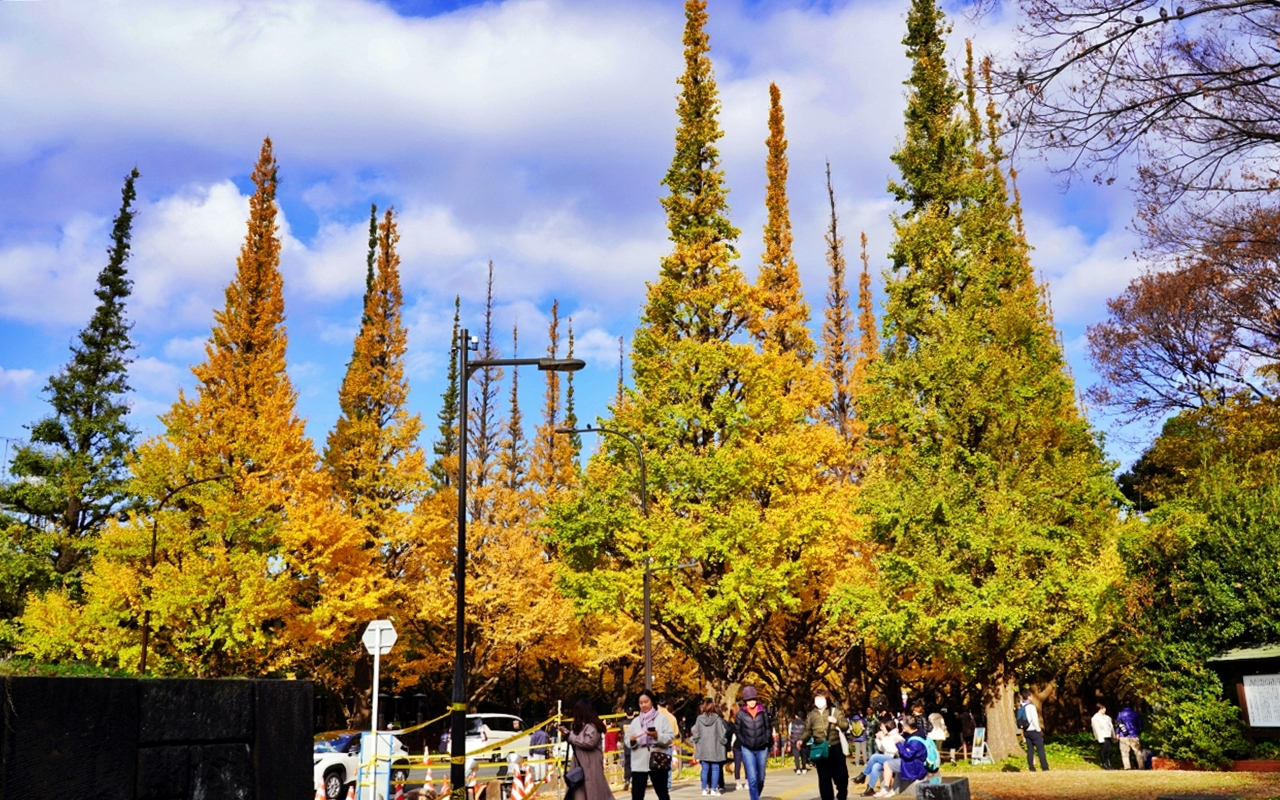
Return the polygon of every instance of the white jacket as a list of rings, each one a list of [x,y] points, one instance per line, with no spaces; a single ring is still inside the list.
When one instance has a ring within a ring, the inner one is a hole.
[[[1114,736],[1114,727],[1112,718],[1103,711],[1098,711],[1091,719],[1092,730],[1095,738],[1099,743],[1106,741]]]

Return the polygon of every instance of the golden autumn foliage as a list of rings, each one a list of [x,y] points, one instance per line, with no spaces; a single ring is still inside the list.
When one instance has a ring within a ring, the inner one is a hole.
[[[133,670],[137,662],[143,610],[151,611],[150,671],[204,676],[267,675],[305,667],[308,653],[366,620],[380,599],[380,577],[371,571],[359,529],[334,501],[332,487],[294,409],[295,393],[285,369],[286,338],[275,199],[277,168],[267,139],[255,171],[247,233],[223,309],[217,311],[204,362],[192,369],[197,381],[194,398],[183,394],[162,419],[166,432],[142,445],[133,466],[132,490],[156,504],[107,529],[85,585],[85,603],[75,607],[66,596],[54,594],[32,604],[25,619],[29,653],[46,659],[74,653],[104,664]],[[157,546],[154,568],[148,550],[154,532]]]
[[[756,298],[759,308],[752,322],[753,333],[767,352],[792,352],[805,364],[814,354],[814,344],[808,328],[809,307],[803,300],[799,272],[792,250],[793,238],[787,193],[788,165],[784,115],[779,87],[771,82],[766,165],[767,186],[766,191],[767,220],[764,229],[764,251],[756,285]]]

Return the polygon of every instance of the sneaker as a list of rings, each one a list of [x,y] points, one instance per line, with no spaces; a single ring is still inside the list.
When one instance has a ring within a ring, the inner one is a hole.
[[[702,789],[701,796],[705,797],[710,796],[710,791],[706,789]]]

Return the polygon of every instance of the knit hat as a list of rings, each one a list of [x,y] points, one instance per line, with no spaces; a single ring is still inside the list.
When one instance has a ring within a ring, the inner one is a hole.
[[[754,686],[749,686],[743,687],[742,694],[744,700],[757,700],[758,698],[757,692]]]

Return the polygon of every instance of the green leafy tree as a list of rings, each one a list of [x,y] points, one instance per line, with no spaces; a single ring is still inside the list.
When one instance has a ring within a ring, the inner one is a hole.
[[[995,109],[989,106],[985,128],[976,107],[970,61],[968,119],[962,111],[960,87],[948,76],[943,38],[948,28],[934,0],[913,0],[905,43],[912,62],[904,143],[892,157],[902,176],[889,189],[905,209],[894,221],[896,236],[887,283],[882,357],[872,363],[864,408],[870,431],[870,462],[859,501],[877,545],[875,585],[848,586],[842,602],[875,641],[958,666],[983,689],[992,754],[1001,759],[1017,749],[1013,689],[1052,674],[1061,663],[1088,648],[1101,623],[1104,593],[1117,577],[1115,489],[1097,439],[1076,403],[1074,388],[1041,286],[1036,283],[1001,163]]]
[[[651,284],[631,353],[635,388],[627,391],[608,424],[643,441],[647,456],[650,517],[639,516],[635,454],[625,442],[606,436],[576,496],[552,507],[552,538],[565,562],[562,584],[586,612],[618,609],[640,618],[642,575],[647,562],[669,566],[693,557],[697,570],[655,574],[653,624],[659,635],[690,656],[715,691],[727,691],[750,670],[771,612],[793,606],[807,570],[797,556],[830,526],[818,464],[838,447],[828,428],[808,424],[827,386],[820,369],[790,350],[758,350],[746,335],[757,311],[752,290],[735,263],[737,230],[730,222],[717,145],[719,100],[709,55],[705,1],[686,2],[685,72],[680,81],[675,155],[664,179],[671,253],[662,259],[658,279]],[[806,316],[803,307],[778,307],[770,319],[795,320]]]
[[[128,501],[126,462],[133,451],[135,432],[128,424],[127,371],[133,346],[129,333],[132,326],[125,317],[125,304],[133,286],[125,266],[130,254],[138,171],[135,167],[125,179],[120,210],[114,220],[107,264],[97,277],[95,313],[72,347],[72,360],[46,384],[52,413],[30,426],[31,442],[16,451],[10,471],[18,480],[0,488],[0,505],[18,517],[9,522],[17,550],[47,560],[52,576],[34,563],[12,564],[20,583],[30,590],[57,583],[78,594],[81,574],[95,550],[97,538],[104,525],[118,514]],[[13,610],[20,611],[21,604],[15,597]]]

